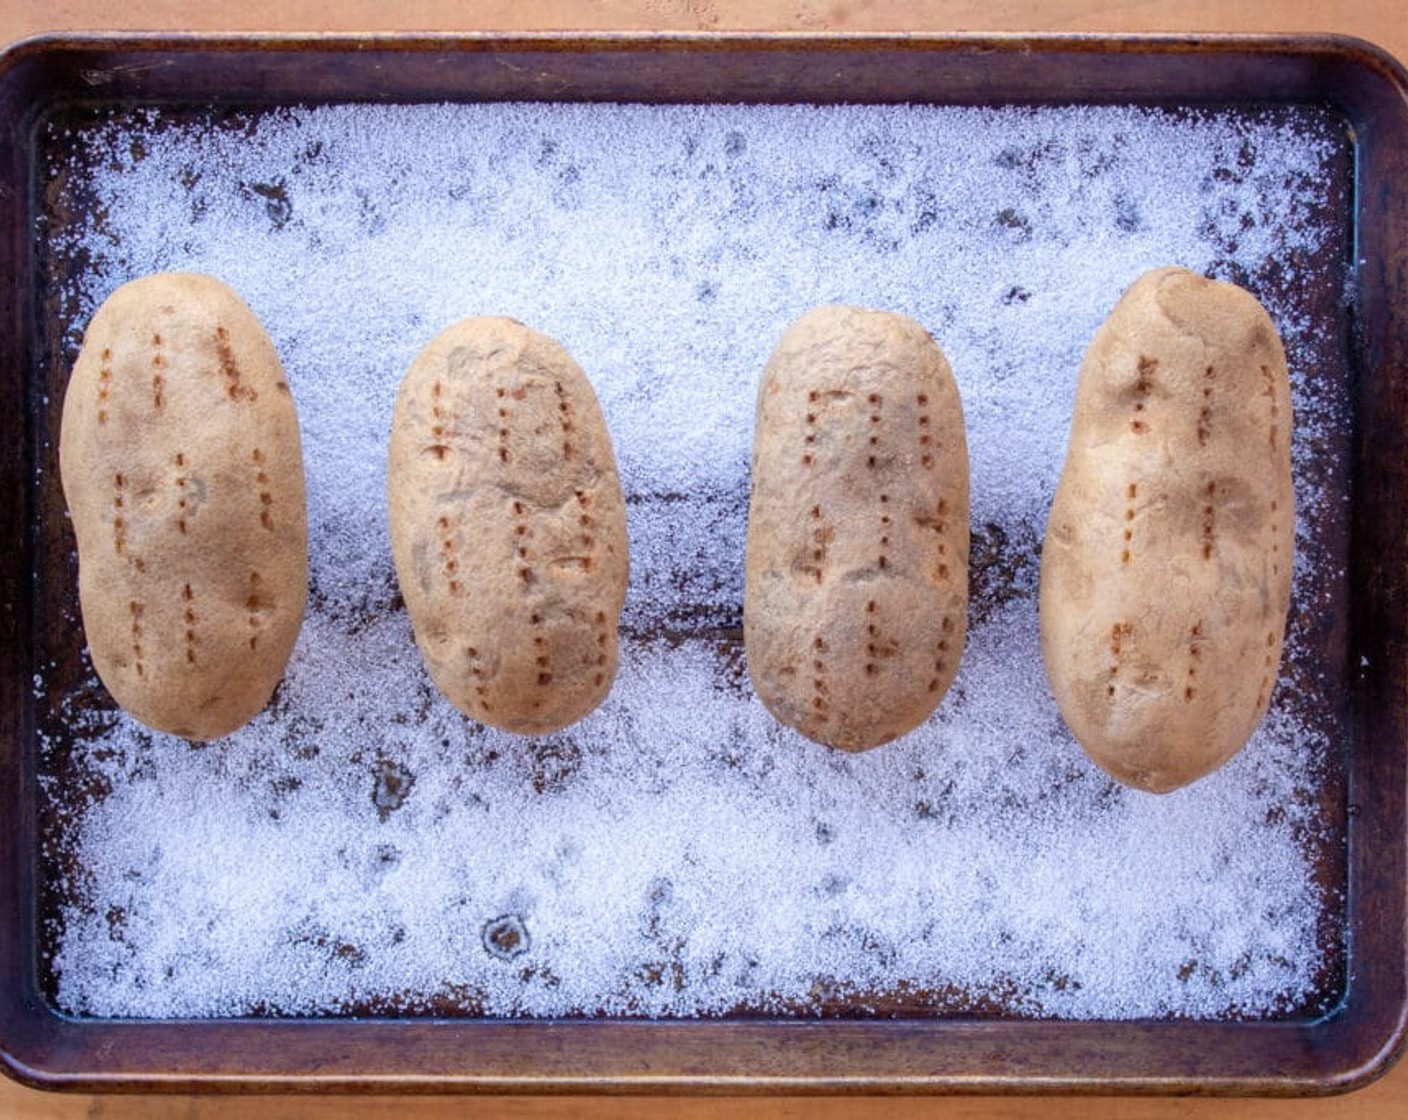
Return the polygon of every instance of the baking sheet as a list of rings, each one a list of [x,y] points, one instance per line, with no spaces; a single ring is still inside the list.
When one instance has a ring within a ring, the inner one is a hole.
[[[1345,606],[1347,317],[1350,143],[1341,119],[1318,108],[1282,111],[882,106],[644,106],[506,103],[471,106],[334,106],[183,119],[168,109],[48,123],[43,134],[47,303],[64,309],[60,338],[76,339],[101,296],[130,277],[170,268],[219,275],[253,304],[272,333],[303,420],[313,590],[301,642],[269,712],[252,726],[208,746],[152,734],[95,699],[94,680],[45,676],[40,783],[55,902],[49,944],[55,1003],[72,1014],[154,1018],[254,1012],[691,1016],[764,1011],[929,1014],[985,1008],[1052,1018],[1279,1018],[1333,1005],[1342,983],[1343,798],[1343,661],[1316,636]],[[1253,286],[1280,326],[1294,374],[1299,555],[1285,682],[1260,733],[1234,767],[1168,798],[1125,792],[1080,755],[1049,699],[1037,643],[1036,594],[1041,532],[1061,462],[1081,348],[1126,284],[1163,260]],[[956,687],[923,730],[855,759],[823,750],[775,724],[744,679],[739,614],[753,409],[759,372],[789,320],[819,302],[880,306],[923,322],[947,350],[963,394],[977,539],[970,635]],[[590,370],[617,447],[632,543],[622,671],[603,708],[563,733],[526,740],[465,721],[435,692],[415,655],[387,549],[385,445],[396,388],[416,349],[450,321],[504,312],[553,334]],[[81,663],[81,625],[64,583],[52,665]],[[489,932],[496,922],[516,931],[511,954]]]
[[[1301,484],[1310,484],[1332,495],[1335,500],[1319,505],[1306,535],[1314,561],[1315,598],[1310,600],[1300,622],[1299,663],[1290,673],[1293,683],[1312,682],[1312,687],[1293,687],[1285,703],[1292,707],[1309,695],[1315,698],[1309,705],[1321,722],[1322,742],[1329,743],[1318,782],[1306,793],[1318,826],[1304,835],[1322,908],[1317,934],[1326,950],[1325,964],[1309,995],[1291,1006],[1277,1008],[1271,1017],[1294,1023],[1312,1023],[1341,1005],[1346,947],[1352,938],[1353,914],[1347,920],[1339,902],[1350,874],[1348,810],[1351,794],[1346,772],[1355,762],[1349,752],[1354,718],[1349,706],[1354,689],[1348,633],[1354,590],[1344,508],[1358,496],[1349,486],[1353,462],[1351,434],[1358,417],[1348,408],[1342,421],[1318,429],[1314,448],[1302,456]],[[39,684],[41,743],[38,777],[43,790],[61,789],[62,796],[37,799],[40,810],[39,834],[45,857],[37,886],[46,937],[39,940],[41,988],[66,1011],[83,1009],[65,1005],[52,969],[53,952],[65,929],[65,885],[76,870],[67,840],[108,791],[99,789],[91,759],[69,749],[73,711],[105,707],[99,693],[82,694],[87,678],[71,625],[60,625],[48,631],[49,648],[41,644]],[[853,984],[844,977],[803,997],[750,1003],[745,998],[721,1009],[726,1012],[782,1012],[833,1019],[878,1014],[928,1024],[959,1015],[959,1021],[976,1013],[1006,1022],[1051,1012],[999,983],[993,991],[945,987],[908,983],[887,988]],[[1340,401],[1352,394],[1358,369],[1345,304],[1346,275],[1330,269],[1313,286],[1316,323],[1334,329],[1313,331],[1315,342],[1304,341],[1302,355],[1324,379],[1313,382],[1325,402]],[[1031,563],[1014,560],[1012,542],[1017,526],[993,522],[1002,540],[981,540],[975,570],[975,613],[1022,600],[1031,590]],[[42,316],[50,360],[44,369],[51,395],[61,382],[62,356],[72,350],[82,299],[74,299],[74,288],[52,283]],[[430,998],[404,1003],[354,1000],[335,1010],[375,1014],[412,1012],[477,1016],[487,1009],[481,998],[460,991],[449,998],[432,990]],[[673,641],[706,639],[722,650],[721,663],[728,664],[727,646],[736,639],[727,612],[727,581],[717,603],[706,603],[704,611],[685,609],[685,626],[672,628]],[[62,538],[61,517],[54,504],[52,472],[43,471],[46,449],[52,449],[53,426],[34,433],[40,454],[39,524],[43,525],[40,544],[60,572],[69,560],[57,544]],[[1317,246],[1330,260],[1345,258],[1344,250],[1356,230],[1356,218],[1348,212],[1350,185],[1326,184],[1321,206],[1341,214],[1340,225],[1327,246]],[[61,224],[67,209],[82,210],[81,194],[66,185],[83,178],[44,177],[47,221]],[[70,586],[61,578],[40,582],[36,601],[41,617],[74,619]],[[1263,297],[1275,301],[1278,291],[1294,290],[1300,306],[1306,294],[1303,273],[1288,268],[1284,273],[1265,270],[1263,276],[1231,276],[1260,286]],[[262,118],[279,116],[280,109],[242,106],[216,111],[215,118],[226,132],[244,129],[257,138]],[[365,949],[330,930],[309,937],[311,947],[325,952],[333,966],[349,964]],[[266,179],[267,192],[254,191],[253,200],[277,226],[280,200]],[[684,962],[663,958],[659,977],[689,975]],[[1021,238],[1023,216],[1013,209],[1011,221],[1004,225],[997,210],[1000,230]],[[100,916],[122,941],[125,915],[113,920],[111,903]],[[91,121],[113,111],[100,103],[76,110]],[[1336,112],[1318,108],[1303,111],[1304,119],[1337,120]],[[615,1008],[615,1013],[651,1013],[649,1000]],[[584,1006],[564,1009],[569,1013],[598,1015],[613,1008]],[[1218,262],[1224,272],[1235,271],[1239,264],[1234,254]],[[189,102],[164,106],[166,114],[189,112]],[[1329,161],[1349,176],[1348,140],[1344,159]],[[1230,112],[1250,118],[1266,110],[1247,110],[1234,104]],[[55,150],[41,146],[49,175]],[[52,115],[45,125],[50,144],[57,135]],[[637,626],[637,634],[655,640],[650,626]],[[1214,1014],[1238,1016],[1237,1008],[1224,1006]],[[561,763],[562,750],[547,752],[549,762]],[[876,225],[860,222],[855,227],[862,235]],[[275,1002],[262,1010],[289,1012]],[[1306,477],[1304,463],[1314,463],[1312,479]],[[1236,175],[1235,161],[1219,170]],[[1208,167],[1208,175],[1215,184],[1217,167]],[[1035,536],[1035,527],[1027,525],[1026,536]],[[651,985],[648,980],[641,988],[648,996]],[[566,62],[566,56],[554,57],[553,63]],[[245,1005],[235,1011],[261,1010]],[[1195,1022],[1184,1025],[1194,1028],[1208,1025]],[[41,255],[40,273],[44,275],[45,259]],[[1173,112],[1187,111],[1174,102]],[[65,262],[64,269],[84,267]],[[1118,212],[1111,217],[1118,228]],[[123,74],[114,68],[104,73]]]

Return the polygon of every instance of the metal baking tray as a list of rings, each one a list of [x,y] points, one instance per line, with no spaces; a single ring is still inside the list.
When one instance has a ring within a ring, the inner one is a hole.
[[[0,494],[7,531],[0,540],[0,1046],[10,1076],[50,1089],[648,1092],[1007,1092],[1321,1094],[1353,1089],[1384,1072],[1403,1049],[1408,1018],[1408,594],[1405,417],[1408,383],[1408,74],[1374,46],[1341,38],[704,35],[482,36],[465,37],[91,37],[34,39],[0,55],[0,378],[8,401],[0,444]],[[742,1014],[709,1020],[570,1019],[516,1020],[444,1015],[142,1021],[73,1017],[55,1007],[42,953],[46,893],[38,741],[45,701],[33,686],[65,623],[55,603],[72,606],[71,557],[54,499],[55,402],[62,399],[66,326],[39,294],[40,132],[53,115],[79,108],[265,109],[291,105],[501,100],[703,103],[1129,104],[1173,108],[1319,106],[1343,118],[1353,152],[1346,190],[1350,291],[1330,293],[1348,319],[1339,375],[1349,397],[1332,467],[1351,496],[1347,515],[1331,529],[1348,569],[1316,633],[1317,650],[1343,673],[1335,694],[1336,779],[1319,808],[1327,840],[1320,875],[1345,901],[1342,946],[1327,968],[1328,994],[1284,1017],[1267,1019],[1088,1021],[1031,1018],[1001,1007],[957,1014],[898,996],[877,1010],[836,1003],[804,1016]]]

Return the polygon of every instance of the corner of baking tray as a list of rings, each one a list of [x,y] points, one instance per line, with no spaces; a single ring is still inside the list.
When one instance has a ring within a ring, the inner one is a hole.
[[[1304,42],[1318,46],[1324,53],[1334,55],[1353,65],[1372,72],[1394,89],[1408,115],[1408,61],[1401,60],[1380,45],[1364,38],[1343,34],[1327,34],[1315,36]]]
[[[1313,1087],[1316,1094],[1325,1096],[1349,1094],[1363,1089],[1387,1075],[1408,1051],[1408,993],[1400,1000],[1396,1015],[1378,1046],[1359,1061],[1329,1075]]]

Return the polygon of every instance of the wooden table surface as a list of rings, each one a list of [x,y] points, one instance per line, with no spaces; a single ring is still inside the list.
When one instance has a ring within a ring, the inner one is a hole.
[[[1362,37],[1408,62],[1408,13],[1403,0],[851,0],[439,0],[241,0],[0,0],[0,45],[46,31],[104,30],[293,31],[753,30],[1087,32],[1204,31],[1310,33],[1333,32]],[[1311,1117],[1386,1120],[1408,1117],[1408,1066],[1405,1060],[1381,1080],[1349,1096],[1297,1101],[1134,1098],[949,1097],[945,1098],[596,1098],[518,1097],[485,1098],[100,1096],[44,1094],[0,1078],[0,1120],[51,1120],[82,1116],[243,1120],[289,1116],[319,1118],[393,1115],[409,1120],[451,1116],[763,1118],[988,1118],[1025,1116],[1144,1119],[1217,1117],[1229,1120],[1304,1120]]]

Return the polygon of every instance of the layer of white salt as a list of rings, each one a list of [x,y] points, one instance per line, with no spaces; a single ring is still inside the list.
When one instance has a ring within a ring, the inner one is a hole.
[[[1058,1017],[1273,1015],[1311,996],[1326,954],[1323,918],[1341,903],[1317,886],[1307,844],[1326,742],[1294,717],[1283,690],[1249,748],[1214,776],[1162,799],[1114,787],[1066,734],[1045,685],[1035,633],[1036,548],[1062,461],[1076,370],[1091,333],[1139,271],[1167,263],[1223,274],[1322,269],[1329,232],[1310,219],[1345,141],[1316,113],[1260,120],[1115,108],[1017,109],[484,105],[328,108],[268,113],[247,129],[140,116],[86,126],[64,142],[90,158],[51,169],[93,196],[78,224],[44,231],[58,255],[88,262],[69,299],[76,329],[119,282],[158,269],[219,275],[250,301],[280,348],[300,411],[308,473],[314,594],[304,631],[275,705],[245,730],[204,748],[146,732],[123,716],[60,750],[108,792],[47,843],[76,865],[50,945],[60,1005],[78,1014],[167,1017],[462,1004],[496,1014],[712,1014],[743,1006],[807,1010],[837,991],[916,991]],[[954,365],[968,419],[975,529],[1004,548],[951,696],[921,731],[860,758],[831,753],[775,725],[711,628],[738,624],[754,389],[770,348],[793,317],[833,300],[903,311],[929,327]],[[438,329],[468,314],[510,314],[560,339],[592,377],[611,428],[631,504],[632,576],[621,675],[607,704],[572,731],[535,742],[492,733],[462,718],[432,691],[395,596],[384,509],[386,436],[400,373]],[[1310,321],[1290,299],[1272,307],[1295,366],[1301,544],[1313,540],[1316,511],[1343,497],[1317,490],[1317,433],[1334,426],[1331,391],[1302,358],[1335,325]],[[1308,605],[1328,574],[1301,561],[1296,599]]]

